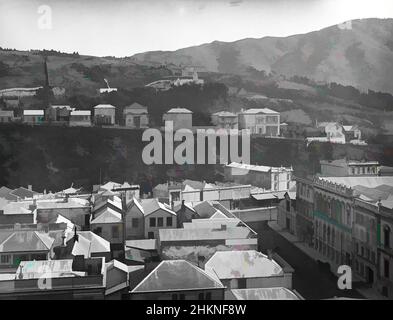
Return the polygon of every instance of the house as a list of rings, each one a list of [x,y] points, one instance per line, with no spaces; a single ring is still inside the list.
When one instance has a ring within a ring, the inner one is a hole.
[[[21,261],[36,260],[46,260],[51,258],[53,254],[52,247],[54,240],[47,233],[32,230],[20,231],[12,230],[14,231],[4,231],[0,230],[0,268],[16,269]]]
[[[330,161],[326,160],[320,160],[321,171],[321,175],[326,176],[350,176],[357,175],[355,176],[364,175],[372,175],[377,176],[379,173],[380,166],[378,161],[360,161],[343,159],[334,160]]]
[[[190,203],[187,203],[183,200],[181,203],[176,206],[173,207],[173,211],[175,211],[177,216],[177,226],[179,227],[183,227],[183,223],[187,222],[191,222],[192,219],[195,219],[199,217],[195,210]]]
[[[145,220],[144,209],[140,202],[134,197],[127,205],[125,209],[124,217],[125,223],[125,236],[126,240],[135,239],[143,239],[145,236]]]
[[[86,259],[82,257],[76,257],[72,259],[52,260],[32,260],[22,261],[15,273],[9,273],[0,278],[0,299],[10,299],[17,300],[30,299],[49,300],[62,299],[66,300],[73,299],[105,299],[105,263],[103,258],[98,258]]]
[[[163,118],[164,123],[167,121],[172,121],[173,123],[173,130],[175,131],[179,129],[192,129],[192,111],[189,110],[185,108],[173,108],[164,113]]]
[[[149,125],[149,121],[148,108],[140,104],[135,102],[129,106],[126,106],[123,110],[125,125],[127,127],[138,129],[141,128],[147,128]]]
[[[244,164],[233,162],[224,166],[224,173],[227,180],[236,182],[237,183],[249,184],[269,190],[274,191],[286,191],[291,187],[291,183],[293,171],[293,167],[274,167],[259,165]]]
[[[344,132],[345,138],[347,142],[351,142],[353,140],[361,140],[361,131],[357,125],[343,125]]]
[[[14,121],[14,111],[12,110],[0,110],[0,123],[10,123]]]
[[[22,122],[28,124],[34,124],[32,125],[38,124],[42,124],[44,121],[44,110],[23,110],[23,113]]]
[[[105,299],[114,300],[129,300],[129,290],[134,288],[143,278],[144,270],[144,266],[128,266],[121,262],[117,260],[113,260],[106,263],[105,266],[106,282]]]
[[[91,111],[89,110],[75,110],[70,112],[69,126],[91,126]]]
[[[172,228],[177,226],[177,220],[176,213],[160,202],[156,199],[145,199],[140,201],[143,208],[144,218],[144,237],[150,239],[157,238],[159,230],[163,230],[167,228]]]
[[[0,225],[13,225],[17,223],[22,224],[33,224],[37,223],[37,207],[33,200],[33,202],[11,202],[5,201],[7,202],[0,207]]]
[[[289,265],[285,264],[281,265],[276,261],[269,257],[261,253],[254,250],[248,250],[246,251],[218,251],[206,262],[205,267],[206,272],[217,277],[227,289],[226,296],[229,294],[228,290],[235,289],[266,288],[279,287],[283,287],[288,289],[292,289],[292,274],[294,271]]]
[[[94,107],[94,123],[97,125],[114,125],[115,121],[116,107],[112,105],[108,104],[100,104]]]
[[[126,202],[128,202],[135,197],[137,199],[139,199],[140,195],[140,186],[138,185],[131,185],[127,182],[124,182],[123,184],[111,181],[110,181],[102,185],[98,186],[98,192],[102,191],[102,190],[106,191],[110,191],[114,193],[114,195],[120,195],[120,196],[124,194]]]
[[[170,261],[163,261],[141,282],[131,291],[131,300],[224,300],[224,287],[217,278],[210,275],[203,270],[184,260],[174,260]]]
[[[343,126],[340,124],[336,122],[322,122],[317,124],[317,128],[319,128],[323,129],[326,135],[326,137],[329,142],[345,144],[346,140]]]
[[[238,119],[238,115],[231,112],[225,111],[221,111],[219,112],[213,113],[211,117],[211,120],[214,125],[219,128],[232,129],[237,129]]]
[[[59,122],[68,123],[70,119],[70,115],[71,111],[73,111],[76,109],[68,105],[50,105],[46,110],[46,120],[50,122]]]
[[[249,228],[244,226],[234,227],[228,227],[224,224],[218,228],[212,227],[200,227],[196,225],[192,228],[168,229],[160,229],[159,232],[158,244],[160,248],[160,252],[161,258],[166,260],[185,259],[198,265],[202,265],[217,251],[240,250],[256,250],[258,243],[257,234]]]
[[[260,134],[266,136],[271,136],[275,137],[280,135],[280,113],[273,110],[266,108],[261,109],[250,109],[241,111],[238,115],[238,124],[239,130],[244,129],[248,129],[251,134]]]
[[[115,257],[117,257],[122,254],[124,243],[124,229],[123,225],[122,214],[112,209],[107,207],[101,211],[91,220],[90,225],[90,229],[96,234],[100,236],[106,240],[111,243],[111,251],[113,252]]]
[[[273,288],[262,288],[240,289],[232,289],[228,295],[228,300],[288,300],[304,300],[302,296],[295,292],[283,287],[275,287]]]

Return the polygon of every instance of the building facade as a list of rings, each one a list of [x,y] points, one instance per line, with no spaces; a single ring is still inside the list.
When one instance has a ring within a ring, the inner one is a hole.
[[[125,124],[125,126],[136,129],[143,128],[147,128],[149,125],[149,123],[148,108],[139,104],[140,103],[133,103],[133,104],[124,108],[123,112]]]
[[[261,109],[250,109],[243,111],[238,114],[238,123],[239,129],[249,129],[251,134],[258,134],[266,136],[270,136],[275,137],[280,135],[280,114],[273,110],[266,108]]]

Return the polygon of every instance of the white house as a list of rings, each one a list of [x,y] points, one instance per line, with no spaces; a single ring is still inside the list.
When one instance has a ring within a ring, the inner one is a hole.
[[[245,110],[240,112],[238,116],[238,123],[239,129],[249,129],[251,134],[259,134],[267,136],[280,136],[280,113],[270,109],[266,108],[261,109],[251,109]]]

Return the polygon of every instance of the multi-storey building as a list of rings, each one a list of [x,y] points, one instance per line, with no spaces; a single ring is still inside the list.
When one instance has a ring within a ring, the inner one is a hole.
[[[242,111],[238,114],[238,123],[239,129],[249,129],[251,134],[259,134],[267,136],[280,136],[280,114],[273,110],[266,108],[260,109],[250,109]]]

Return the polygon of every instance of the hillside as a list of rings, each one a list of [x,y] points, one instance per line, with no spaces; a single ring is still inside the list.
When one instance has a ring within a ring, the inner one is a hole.
[[[114,129],[86,128],[38,127],[9,125],[3,125],[0,134],[0,184],[12,187],[25,186],[31,183],[36,191],[56,191],[68,187],[73,183],[77,186],[82,186],[88,189],[94,184],[104,181],[112,180],[133,182],[141,184],[143,189],[148,190],[153,186],[171,179],[181,179],[185,178],[213,182],[220,179],[218,172],[221,165],[145,165],[142,160],[142,149],[147,143],[141,142],[142,131]],[[357,146],[322,144],[315,144],[307,149],[304,141],[281,139],[274,139],[254,138],[251,143],[251,162],[273,166],[293,166],[296,175],[304,175],[313,173],[319,170],[319,159],[338,159],[346,156],[351,159],[376,159],[387,165],[393,165],[393,159],[389,153],[390,148],[380,145],[376,145],[363,147]]]
[[[131,58],[141,63],[153,62],[160,64],[173,63],[187,65],[197,65],[208,71],[226,73],[245,74],[252,67],[259,71],[263,70],[267,73],[273,72],[287,76],[304,76],[318,81],[333,82],[354,86],[360,89],[370,89],[378,91],[393,93],[393,83],[390,78],[393,71],[393,19],[365,19],[352,21],[346,26],[333,26],[317,31],[283,38],[275,37],[266,37],[259,39],[245,39],[228,43],[216,41],[208,44],[186,48],[171,52],[167,51],[159,51],[136,54]]]

